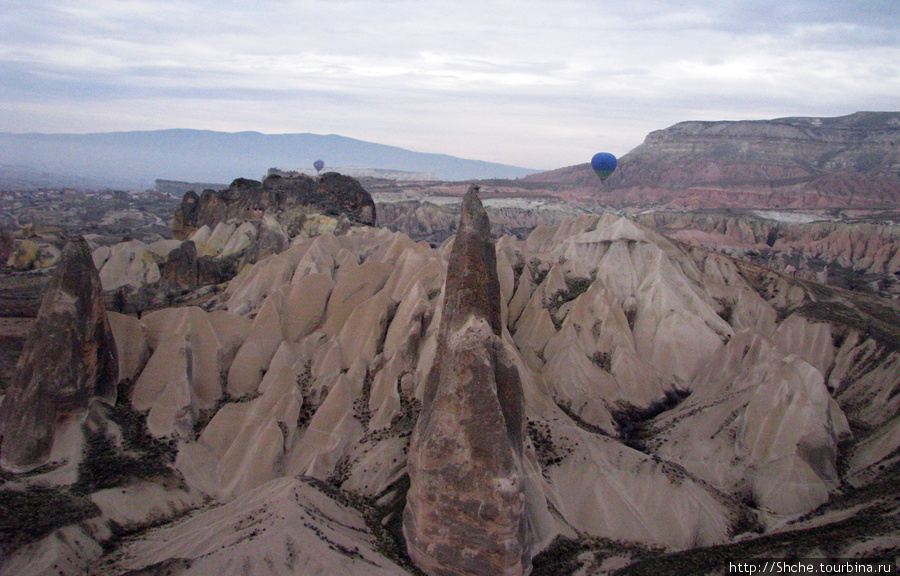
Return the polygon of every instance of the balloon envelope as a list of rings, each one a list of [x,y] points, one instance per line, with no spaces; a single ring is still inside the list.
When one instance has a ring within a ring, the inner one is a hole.
[[[321,171],[324,167],[324,161],[320,160],[316,160],[313,164],[313,165],[317,172]]]
[[[602,152],[594,155],[591,161],[591,166],[594,171],[603,182],[615,169],[617,165],[617,160],[615,156],[606,152]]]

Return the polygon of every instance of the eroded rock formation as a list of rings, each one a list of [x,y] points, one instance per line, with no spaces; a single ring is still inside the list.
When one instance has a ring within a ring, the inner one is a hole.
[[[523,484],[522,456],[524,428],[521,385],[515,364],[505,355],[501,341],[501,297],[495,256],[488,219],[474,185],[465,197],[446,277],[442,322],[438,338],[436,361],[426,383],[423,407],[410,445],[409,460],[410,487],[404,518],[404,529],[409,553],[418,566],[430,574],[455,575],[485,574],[518,575],[530,572],[530,526]]]
[[[92,397],[114,402],[118,369],[117,348],[107,319],[99,276],[93,264],[88,244],[83,238],[77,237],[69,241],[63,251],[61,261],[45,290],[37,317],[27,338],[9,389],[0,409],[0,432],[3,466],[13,469],[26,469],[42,464],[49,456],[57,424],[68,415],[87,406]]]
[[[656,228],[673,238],[692,245],[714,250],[767,266],[781,272],[852,290],[896,297],[900,290],[900,228],[892,220],[873,217],[867,221],[864,215],[843,221],[823,215],[737,211],[733,213],[711,211],[695,213],[654,212],[634,216],[637,221]]]
[[[373,226],[376,220],[375,205],[371,197],[356,179],[333,172],[329,172],[316,179],[303,175],[290,178],[271,176],[261,182],[242,178],[236,180],[225,190],[206,190],[200,195],[190,192],[184,196],[181,206],[175,212],[173,223],[174,237],[184,239],[203,226],[213,229],[220,223],[232,220],[245,221],[260,220],[265,213],[274,214],[290,236],[296,235],[304,225],[308,214],[323,214],[332,216],[345,215],[350,221]]]
[[[206,308],[183,306],[135,316],[108,314],[121,358],[119,374],[135,385],[121,388],[115,409],[94,403],[95,424],[131,456],[123,427],[95,421],[129,412],[148,446],[170,446],[124,479],[118,475],[83,497],[96,515],[85,521],[82,505],[40,533],[33,533],[31,508],[11,512],[6,522],[23,537],[6,543],[0,530],[0,573],[20,576],[53,573],[151,573],[170,567],[187,576],[233,571],[261,576],[276,572],[358,576],[419,574],[403,552],[402,513],[409,493],[407,470],[422,470],[420,452],[407,457],[421,407],[441,403],[441,391],[429,383],[453,361],[460,376],[505,382],[495,367],[513,365],[521,383],[525,429],[520,458],[525,509],[531,533],[494,553],[515,562],[529,549],[535,575],[603,574],[625,566],[627,571],[667,574],[727,571],[727,560],[751,553],[773,557],[874,556],[900,546],[897,529],[900,446],[900,320],[894,308],[708,251],[685,249],[625,217],[585,215],[537,228],[524,240],[502,237],[495,244],[498,308],[443,291],[453,241],[434,248],[401,234],[366,226],[292,241],[288,249],[245,267]],[[24,488],[59,486],[56,496],[65,495],[92,459],[72,460],[66,467],[1,476],[0,498],[17,498]],[[490,447],[501,465],[516,459],[501,395],[490,403],[491,437],[507,448]],[[489,285],[488,277],[462,280],[451,267],[448,283]],[[136,535],[118,540],[105,525],[113,521]],[[459,358],[478,347],[484,352],[465,371]],[[481,525],[514,539],[513,523]],[[483,507],[480,514],[510,521],[499,508]],[[158,478],[160,468],[178,473]]]

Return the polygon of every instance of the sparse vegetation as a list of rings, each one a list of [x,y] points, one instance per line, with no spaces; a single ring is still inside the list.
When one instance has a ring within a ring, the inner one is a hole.
[[[596,365],[603,370],[607,372],[611,372],[611,356],[608,352],[604,352],[598,351],[591,358],[592,362]]]
[[[824,301],[808,301],[792,311],[812,320],[824,322],[857,330],[865,336],[870,337],[893,351],[900,351],[900,316],[896,310],[880,305],[864,297],[858,296],[849,301],[835,298]]]
[[[307,427],[313,416],[317,407],[312,401],[309,393],[311,389],[313,379],[311,372],[311,362],[307,362],[304,371],[298,376],[297,385],[301,392],[303,399],[303,403],[299,412],[296,425],[298,429],[303,429]]]
[[[66,460],[56,462],[49,462],[26,472],[14,473],[0,469],[0,482],[5,482],[13,480],[20,480],[48,473],[61,467],[66,464]]]
[[[405,475],[394,484],[384,490],[383,495],[393,494],[392,498],[368,498],[337,488],[333,484],[308,477],[304,479],[338,502],[356,510],[361,514],[370,533],[374,536],[376,548],[381,554],[415,576],[426,576],[418,567],[414,565],[406,550],[405,539],[402,533],[402,515],[406,500],[406,494],[409,489],[409,477]]]
[[[843,543],[850,541],[860,533],[872,535],[897,533],[900,523],[896,517],[861,515],[813,528],[774,533],[734,543],[686,550],[667,554],[661,553],[650,556],[614,572],[614,576],[693,576],[718,572],[727,573],[729,562],[759,558],[804,558],[812,554],[815,558],[823,553],[840,556]],[[897,553],[897,549],[884,551],[884,556],[891,556]]]
[[[71,489],[74,494],[85,495],[103,489],[123,485],[138,479],[147,479],[163,476],[172,476],[174,471],[168,466],[174,459],[174,449],[162,443],[146,452],[129,453],[123,452],[103,430],[91,430],[85,426],[85,455],[78,467],[78,479]]]
[[[716,300],[720,307],[718,314],[725,322],[730,323],[731,321],[736,303],[734,300],[723,298]]]
[[[110,552],[116,548],[125,540],[147,532],[157,527],[172,523],[180,519],[184,518],[197,511],[200,508],[195,507],[193,508],[186,508],[180,512],[171,516],[165,515],[161,515],[144,522],[121,524],[113,520],[107,521],[107,525],[112,535],[101,543],[105,552]],[[176,562],[181,559],[175,559]]]
[[[605,436],[609,436],[603,429],[584,420],[579,414],[574,411],[569,403],[557,401],[556,404],[578,427],[591,433]]]
[[[675,407],[690,395],[690,391],[672,388],[666,391],[664,397],[645,407],[639,407],[631,405],[621,405],[618,410],[613,411],[612,415],[618,427],[621,441],[628,446],[643,452],[649,452],[644,442],[651,433],[647,426],[650,421],[658,415]]]
[[[364,380],[360,397],[355,400],[353,404],[354,413],[357,419],[362,425],[364,429],[368,427],[369,422],[371,419],[371,412],[369,409],[369,401],[373,379],[372,374],[367,370]]]
[[[893,516],[864,514],[821,526],[758,536],[735,543],[695,548],[673,553],[635,543],[616,541],[600,538],[583,538],[575,540],[559,537],[533,560],[533,576],[565,576],[577,572],[591,574],[605,559],[615,556],[630,560],[631,564],[610,573],[615,576],[692,576],[715,573],[728,573],[729,562],[759,558],[794,558],[815,557],[824,553],[839,557],[842,552],[842,545],[860,532],[872,535],[895,533],[900,527],[900,522]],[[899,553],[897,549],[880,550],[879,556],[892,557]],[[751,531],[758,531],[760,526],[747,524]]]
[[[350,476],[352,462],[348,455],[344,455],[336,462],[334,469],[325,482],[337,489],[340,489],[343,484]]]
[[[135,411],[130,402],[132,382],[124,382],[121,386],[116,404],[108,410],[107,417],[120,427],[122,435],[122,445],[118,446],[102,427],[94,427],[89,420],[82,426],[85,437],[85,454],[78,467],[78,479],[71,489],[73,493],[83,495],[102,489],[122,485],[137,479],[148,479],[162,476],[171,477],[176,474],[171,467],[177,451],[174,441],[165,441],[154,438],[146,429],[146,414]]]
[[[565,278],[566,290],[558,292],[553,298],[548,307],[551,319],[557,331],[561,329],[565,314],[561,318],[558,314],[565,304],[574,300],[588,290],[594,279],[586,278]]]
[[[532,275],[534,284],[538,286],[543,283],[550,270],[549,266],[537,259],[533,259],[528,264]]]
[[[42,537],[59,528],[99,515],[101,510],[90,500],[81,496],[74,495],[64,488],[50,488],[38,486],[31,486],[23,490],[11,489],[0,490],[0,556],[4,556],[22,545]]]
[[[604,560],[614,556],[632,560],[638,560],[660,554],[661,550],[631,542],[627,542],[598,537],[586,537],[575,539],[558,536],[548,547],[532,559],[532,576],[568,576],[584,568],[584,573],[590,574],[601,565]]]
[[[546,475],[546,468],[561,463],[571,452],[571,448],[564,439],[555,439],[551,434],[549,425],[547,423],[535,421],[528,421],[526,425],[526,431],[533,445],[538,460]]]

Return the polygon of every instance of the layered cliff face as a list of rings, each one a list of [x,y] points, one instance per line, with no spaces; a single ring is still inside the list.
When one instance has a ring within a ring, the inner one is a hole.
[[[37,317],[29,332],[6,395],[0,408],[0,450],[3,467],[15,470],[30,469],[45,463],[49,457],[58,425],[72,414],[85,409],[94,397],[110,403],[115,400],[118,371],[117,348],[107,318],[99,276],[93,264],[87,242],[81,236],[68,241],[62,253],[61,261],[44,291]]]
[[[459,460],[460,470],[471,469],[472,504],[495,494],[501,506],[478,506],[486,549],[524,571],[530,555],[534,574],[595,574],[645,561],[635,572],[686,574],[723,568],[731,558],[871,555],[900,546],[897,534],[900,406],[900,321],[895,309],[704,250],[689,250],[626,218],[586,215],[536,229],[524,240],[504,236],[494,244],[497,288],[490,288],[490,255],[483,243],[449,242],[435,249],[399,233],[367,227],[295,240],[289,248],[244,268],[210,308],[164,308],[140,317],[109,314],[120,357],[121,407],[146,427],[150,440],[112,434],[128,452],[161,443],[173,457],[127,481],[90,484],[92,455],[67,478],[56,470],[4,475],[0,502],[25,501],[39,488],[70,507],[44,532],[16,530],[34,520],[30,508],[11,507],[0,536],[29,533],[30,544],[6,542],[0,574],[91,573],[105,575],[170,571],[182,576],[234,571],[249,574],[413,574],[417,541],[402,537],[402,512],[409,501],[412,515],[429,503],[422,472],[440,472],[446,461],[421,454],[443,454],[425,428],[445,430],[454,446],[470,441],[472,457]],[[478,399],[479,420],[466,420],[460,410],[436,412],[445,382],[472,383],[455,391],[458,400]],[[524,429],[518,456],[517,419],[505,393],[517,372]],[[467,245],[472,251],[464,269],[483,262],[484,275],[455,274],[450,264]],[[490,463],[508,474],[486,484]],[[448,504],[461,503],[449,490],[433,496]],[[485,298],[459,296],[481,284]],[[478,558],[475,548],[459,551],[462,558]],[[464,533],[448,521],[445,534]],[[441,515],[424,518],[438,527]]]
[[[624,183],[633,178],[644,184],[690,185],[700,183],[774,182],[793,179],[808,180],[830,173],[845,171],[875,177],[879,176],[896,177],[900,171],[900,153],[894,148],[900,139],[900,112],[860,112],[849,116],[834,118],[787,118],[759,121],[711,122],[683,122],[666,129],[650,133],[642,145],[632,152],[619,177]],[[654,158],[656,162],[640,162],[642,157]]]
[[[522,389],[515,363],[507,356],[501,340],[500,286],[488,219],[474,185],[464,197],[459,227],[453,243],[445,281],[441,325],[434,364],[425,383],[423,406],[410,444],[407,467],[410,479],[403,524],[408,550],[415,563],[428,574],[474,574],[521,575],[530,572],[532,534],[529,513],[526,506],[523,449],[524,423]]]
[[[786,118],[771,120],[724,122],[684,122],[649,134],[641,145],[619,159],[619,167],[602,186],[586,164],[526,178],[532,181],[552,182],[597,200],[602,204],[619,207],[665,206],[678,209],[720,207],[793,208],[865,207],[896,203],[900,195],[900,112],[861,112],[847,116],[834,118]]]

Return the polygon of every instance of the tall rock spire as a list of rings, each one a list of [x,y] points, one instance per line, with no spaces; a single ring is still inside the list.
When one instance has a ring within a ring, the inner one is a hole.
[[[432,575],[520,575],[530,573],[531,549],[531,529],[523,487],[522,452],[524,428],[521,385],[515,365],[506,357],[501,341],[500,292],[488,217],[478,196],[478,186],[472,186],[464,198],[460,222],[449,262],[436,361],[426,383],[423,407],[411,443],[408,462],[411,483],[402,525],[410,555],[420,568]]]
[[[45,289],[37,317],[27,337],[11,383],[0,409],[0,456],[3,466],[14,469],[29,469],[44,463],[49,456],[58,422],[75,410],[86,408],[92,396],[114,402],[118,367],[117,351],[105,310],[101,283],[87,243],[80,235],[68,242],[52,278]]]

